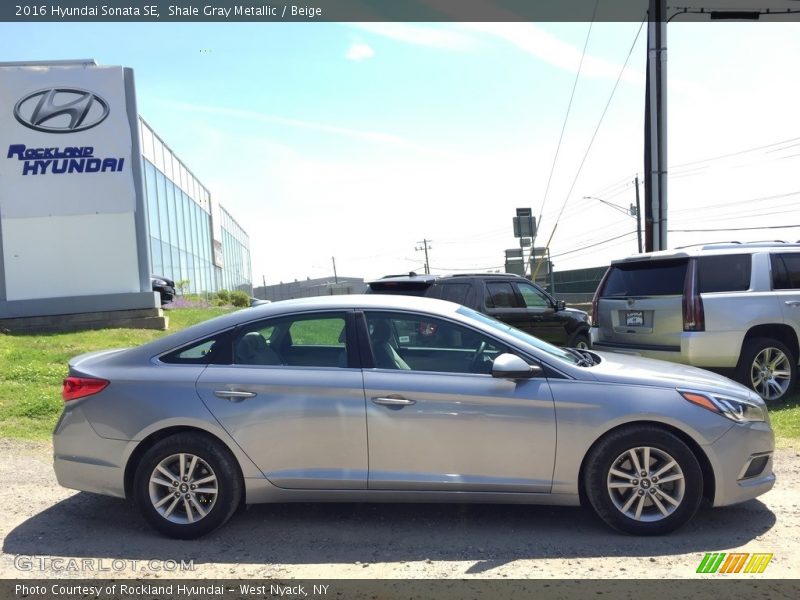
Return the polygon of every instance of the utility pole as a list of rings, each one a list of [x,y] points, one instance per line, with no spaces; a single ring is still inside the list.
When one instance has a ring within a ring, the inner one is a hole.
[[[643,250],[642,245],[642,237],[641,214],[640,200],[639,183],[638,173],[635,178],[636,206],[637,231],[638,243],[638,252],[642,253]]]
[[[432,241],[430,240],[424,239],[420,242],[417,242],[418,246],[415,246],[415,251],[419,251],[424,250],[425,256],[425,274],[430,274],[428,251],[432,247],[428,244]]]
[[[335,257],[331,257],[332,261],[335,283],[338,284],[338,277],[336,268]]]
[[[265,276],[266,275],[262,274],[262,281],[264,300],[266,300],[267,293],[266,288],[266,283]]]
[[[667,32],[666,0],[649,0],[648,21],[648,57],[646,73],[645,126],[645,246],[647,252],[667,249],[667,97],[666,64],[667,60],[666,46]]]

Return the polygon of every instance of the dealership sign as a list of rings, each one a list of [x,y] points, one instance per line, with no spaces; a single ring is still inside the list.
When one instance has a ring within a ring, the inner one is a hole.
[[[36,131],[55,134],[76,133],[94,128],[105,120],[110,112],[109,103],[97,93],[84,89],[68,87],[53,87],[28,93],[15,104],[13,114],[18,123]],[[32,175],[56,175],[80,173],[122,172],[125,161],[124,157],[97,157],[93,146],[38,147],[31,148],[23,144],[10,144],[6,158],[22,161],[21,174],[25,176]]]
[[[127,105],[133,91],[126,88],[126,76],[123,67],[87,65],[17,65],[0,66],[0,207],[2,254],[8,300],[140,292],[136,221],[137,194],[133,166],[138,121]],[[74,278],[76,264],[93,277]]]
[[[86,130],[99,125],[109,114],[109,104],[99,95],[86,90],[62,87],[39,90],[29,94],[18,101],[14,108],[14,116],[20,124],[35,130],[50,133],[68,133]]]

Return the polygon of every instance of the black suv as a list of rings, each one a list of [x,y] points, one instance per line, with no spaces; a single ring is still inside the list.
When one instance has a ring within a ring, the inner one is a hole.
[[[553,344],[586,349],[590,347],[589,320],[587,312],[565,307],[565,303],[554,298],[538,286],[520,276],[509,274],[418,275],[412,273],[402,276],[388,276],[368,283],[367,293],[412,295],[436,298],[458,303],[488,315]]]

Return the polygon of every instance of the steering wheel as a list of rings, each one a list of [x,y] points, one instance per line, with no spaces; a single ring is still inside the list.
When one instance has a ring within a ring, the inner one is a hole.
[[[469,369],[469,373],[478,373],[477,369],[480,363],[483,354],[487,346],[486,340],[482,340],[479,345],[477,349],[470,359]]]

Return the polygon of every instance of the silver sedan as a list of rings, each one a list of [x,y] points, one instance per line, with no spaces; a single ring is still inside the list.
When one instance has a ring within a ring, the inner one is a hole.
[[[160,533],[177,538],[197,538],[223,524],[245,503],[309,501],[472,502],[590,505],[607,524],[623,532],[648,535],[668,533],[690,520],[704,498],[716,507],[754,498],[773,487],[773,435],[764,403],[754,392],[721,376],[687,366],[628,356],[558,348],[458,304],[424,298],[358,295],[284,301],[237,311],[136,348],[92,353],[71,359],[63,390],[64,410],[54,431],[54,465],[59,482],[66,487],[135,500],[147,522]]]

